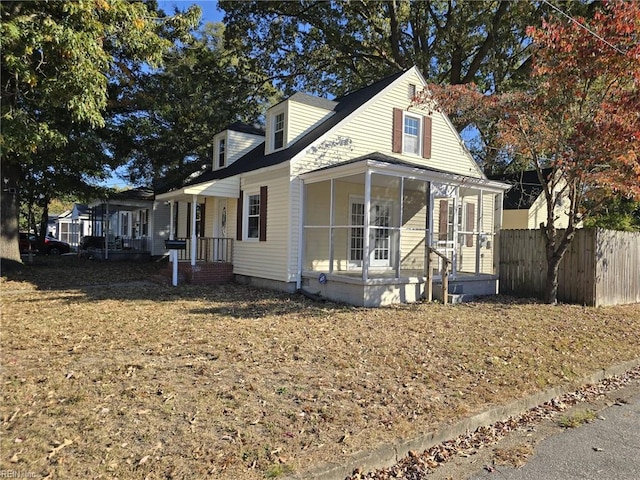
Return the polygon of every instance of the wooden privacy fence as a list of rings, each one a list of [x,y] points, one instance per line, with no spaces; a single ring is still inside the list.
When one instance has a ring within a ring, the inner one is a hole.
[[[594,306],[640,303],[640,232],[623,232],[598,229],[579,229],[561,263],[559,269],[558,301]],[[499,267],[500,293],[543,298],[545,288],[547,267],[543,235],[540,230],[503,230],[499,232],[500,258]]]

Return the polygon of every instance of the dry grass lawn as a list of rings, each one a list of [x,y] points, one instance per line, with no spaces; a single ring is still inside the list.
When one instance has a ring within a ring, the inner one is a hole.
[[[586,374],[615,363],[640,357],[640,304],[596,309],[570,305],[550,306],[503,297],[490,301],[444,307],[438,304],[421,304],[369,309],[313,302],[301,297],[231,285],[222,287],[168,286],[135,282],[150,277],[159,266],[100,263],[72,257],[37,259],[37,263],[6,274],[1,282],[2,340],[0,470],[27,472],[51,478],[192,478],[249,479],[272,478],[343,457],[400,437],[412,437],[439,425],[551,386],[573,384]]]

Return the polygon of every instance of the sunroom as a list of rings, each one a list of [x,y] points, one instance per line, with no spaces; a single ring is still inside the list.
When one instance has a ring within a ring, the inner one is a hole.
[[[306,292],[355,305],[372,306],[418,301],[429,294],[428,282],[439,284],[445,275],[450,283],[448,292],[459,297],[496,294],[498,289],[496,232],[500,229],[503,193],[509,186],[496,181],[439,171],[411,164],[380,154],[373,155],[301,175],[303,187],[301,270],[301,288]]]

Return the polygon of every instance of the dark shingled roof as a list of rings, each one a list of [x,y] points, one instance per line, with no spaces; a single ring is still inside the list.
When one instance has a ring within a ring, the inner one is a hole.
[[[153,188],[143,187],[138,187],[136,188],[127,190],[114,193],[109,196],[109,200],[117,200],[121,201],[132,200],[153,200],[155,196]]]
[[[543,190],[535,170],[529,170],[510,174],[488,175],[488,179],[502,181],[514,186],[504,194],[503,208],[507,210],[525,209],[529,209]],[[553,169],[548,168],[542,170],[543,175],[546,179],[551,173]]]
[[[277,165],[290,159],[305,149],[312,143],[351,114],[370,99],[391,84],[407,71],[401,71],[380,81],[335,100],[334,114],[287,148],[265,155],[265,143],[261,144],[224,169],[214,170],[208,170],[198,177],[187,182],[184,186],[225,178],[263,168]]]
[[[238,121],[228,126],[226,130],[230,130],[242,133],[252,134],[255,135],[264,136],[265,132],[263,129],[250,125]]]

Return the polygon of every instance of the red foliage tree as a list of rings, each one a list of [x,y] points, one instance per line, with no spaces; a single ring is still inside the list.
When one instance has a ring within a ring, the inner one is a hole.
[[[499,127],[499,146],[512,160],[510,168],[514,170],[536,169],[546,200],[546,221],[540,225],[545,238],[547,267],[547,285],[545,301],[556,304],[559,265],[574,236],[576,227],[610,197],[640,198],[640,2],[611,2],[601,4],[590,23],[581,18],[572,19],[560,14],[545,21],[541,28],[530,28],[533,68],[530,82],[521,93],[487,95],[468,86],[445,87],[433,86],[421,101],[428,102],[431,93],[440,108],[459,117],[494,119]],[[557,228],[558,214],[561,210],[568,215],[568,225],[562,229]],[[551,175],[543,175],[543,168],[551,168]]]

